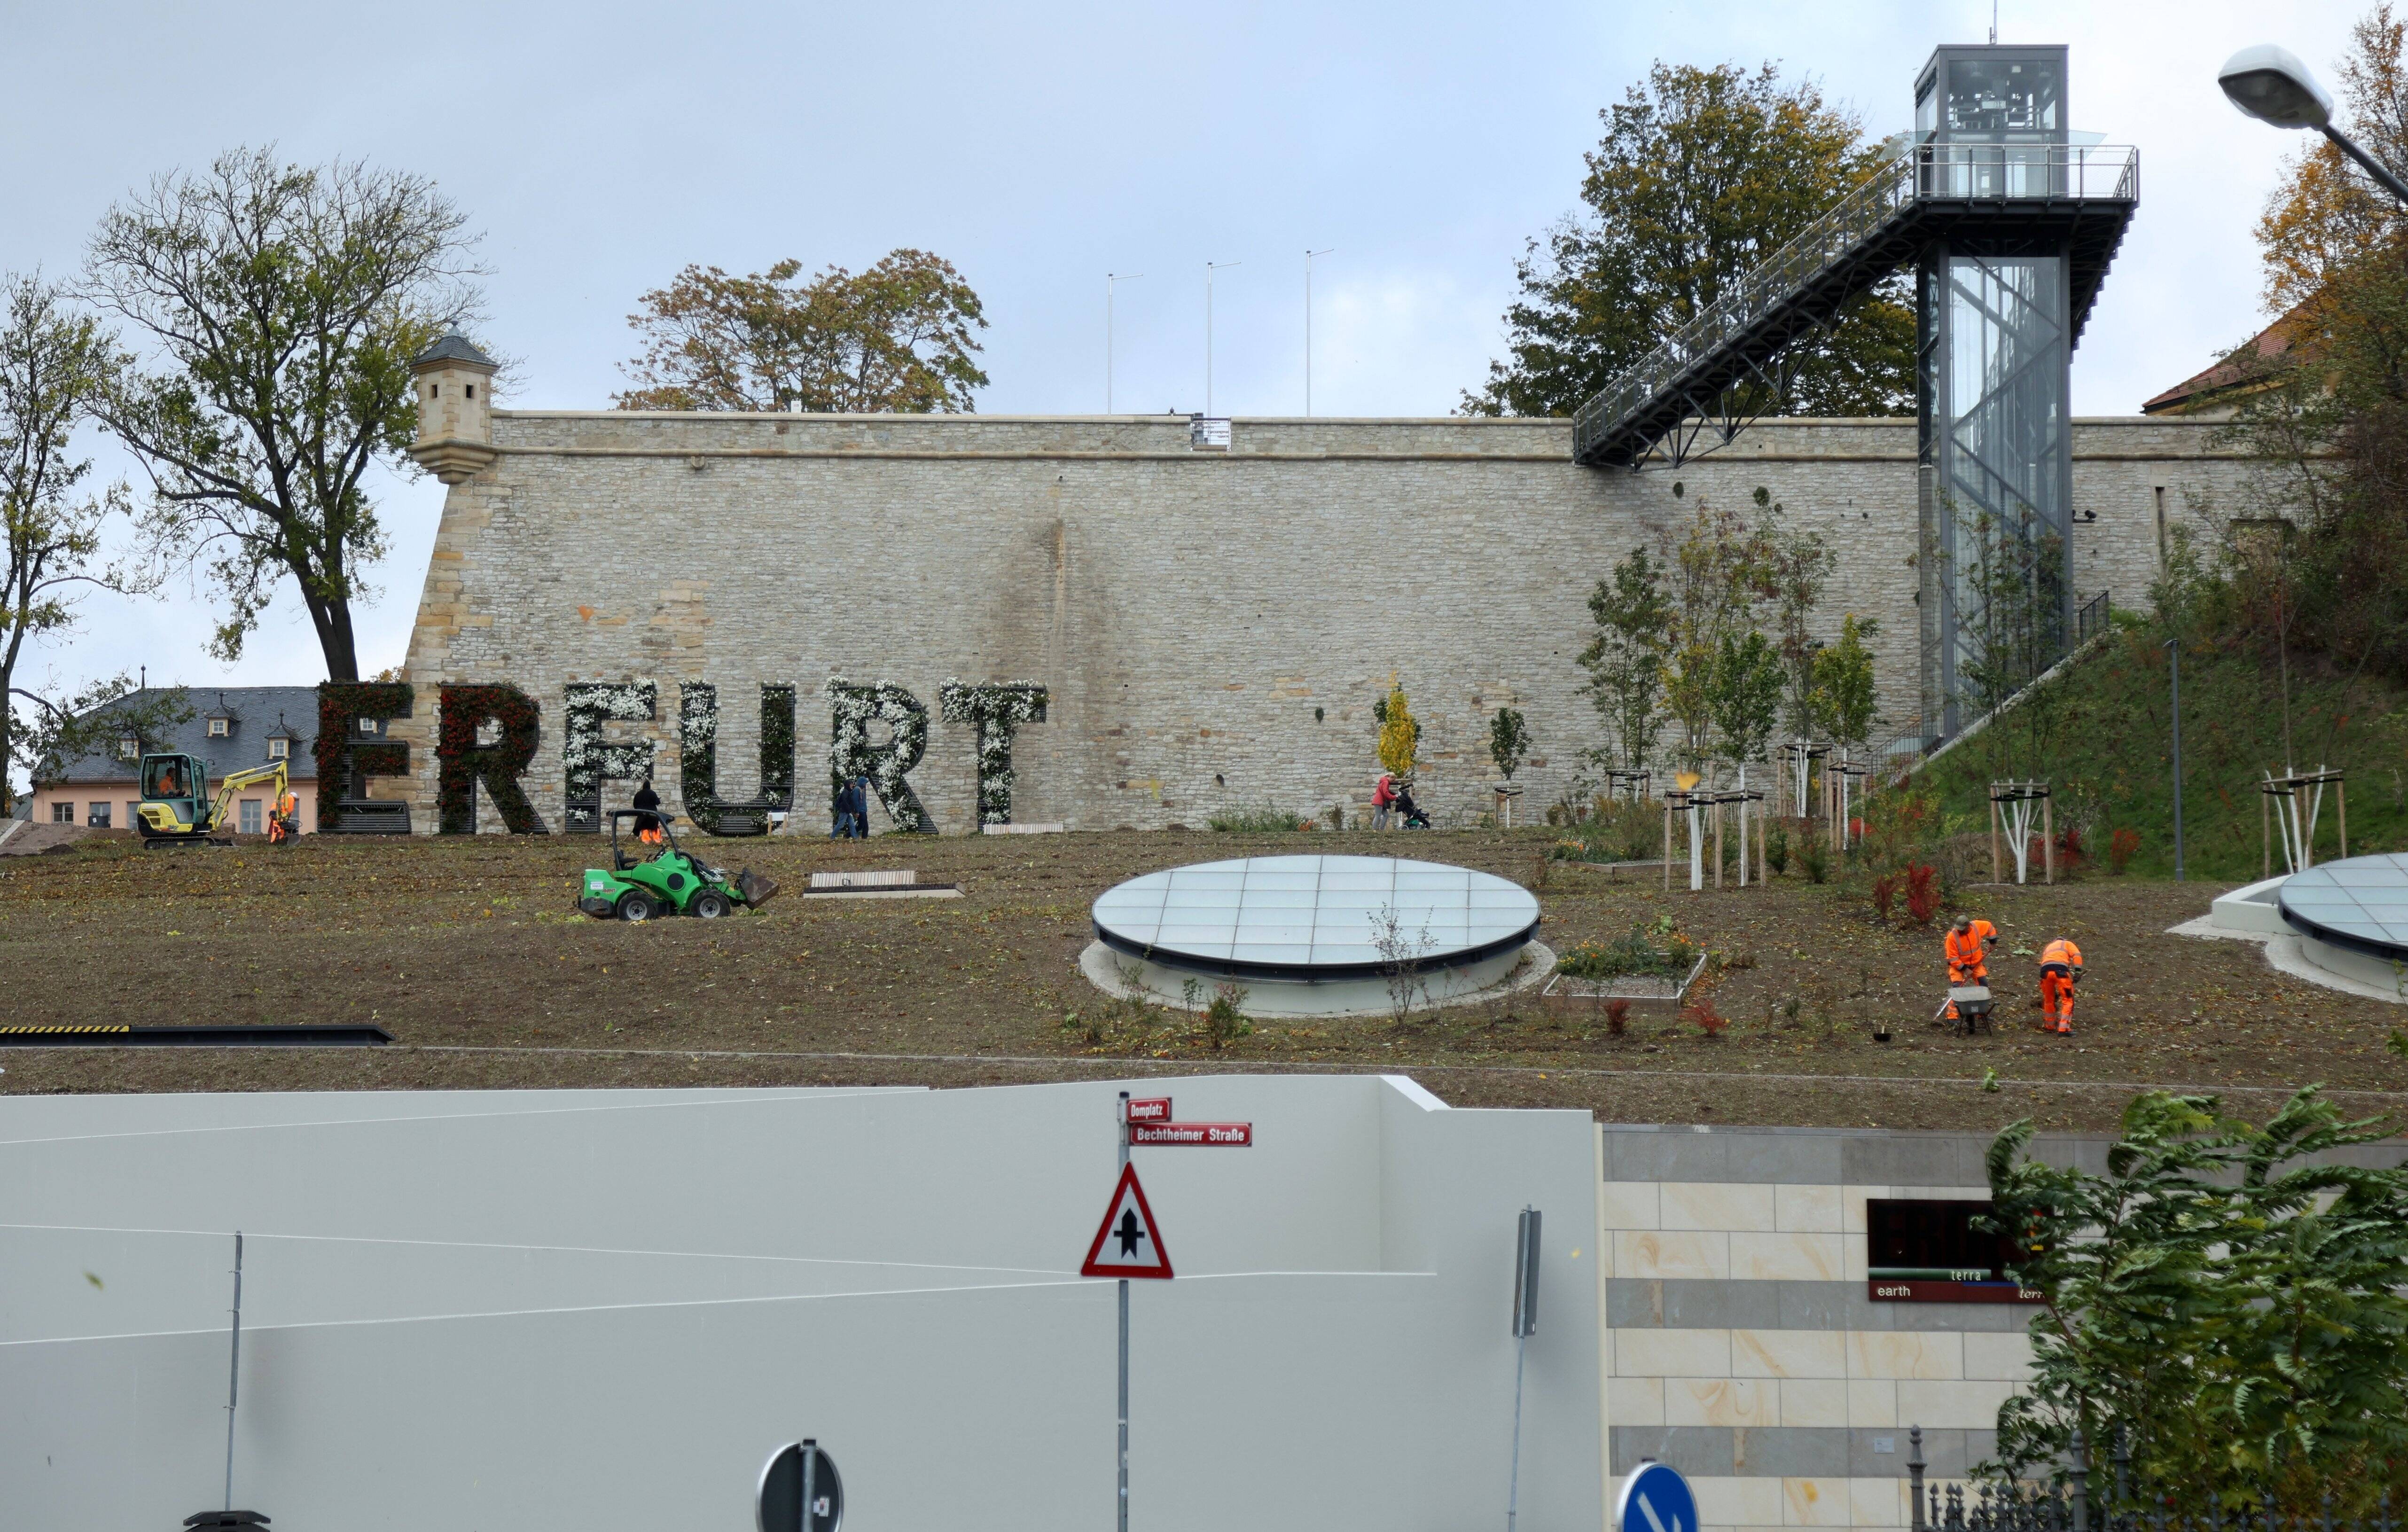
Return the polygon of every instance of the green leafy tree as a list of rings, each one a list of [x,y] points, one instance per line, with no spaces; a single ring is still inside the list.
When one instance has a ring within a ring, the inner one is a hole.
[[[1873,657],[1863,640],[1878,631],[1878,622],[1851,613],[1844,616],[1839,639],[1812,654],[1813,689],[1810,696],[1812,723],[1845,747],[1863,747],[1878,721]]]
[[[21,699],[41,709],[57,704],[16,681],[28,642],[55,641],[73,629],[78,596],[94,587],[130,594],[152,588],[156,575],[103,562],[103,524],[127,508],[122,485],[89,489],[92,462],[70,452],[72,433],[92,417],[120,365],[109,336],[93,318],[65,310],[58,289],[36,277],[0,277],[0,810],[12,805],[9,766],[41,759],[42,714],[19,726],[16,705]]]
[[[1794,737],[1804,740],[1815,731],[1813,662],[1818,648],[1810,623],[1837,560],[1819,534],[1792,532],[1777,524],[1784,508],[1760,486],[1754,498],[1765,516],[1758,535],[1764,548],[1762,583],[1771,606],[1784,685],[1783,703],[1786,724]]]
[[[1611,727],[1624,768],[1638,770],[1648,761],[1664,726],[1659,709],[1670,609],[1664,587],[1664,567],[1640,547],[1617,563],[1609,578],[1601,580],[1587,600],[1597,631],[1577,660],[1590,677],[1584,688]]]
[[[1528,243],[1515,271],[1521,293],[1506,312],[1509,355],[1492,365],[1486,384],[1462,397],[1465,414],[1567,416],[1877,169],[1881,154],[1853,113],[1827,103],[1812,80],[1784,81],[1775,66],[1700,68],[1660,64],[1601,115],[1605,135],[1586,158],[1582,210]],[[1799,342],[1798,381],[1782,408],[1813,415],[1912,413],[1914,319],[1902,278],[1854,301],[1826,340]]]
[[[2225,1115],[2216,1097],[2148,1093],[2129,1103],[2102,1175],[2025,1158],[2033,1125],[2027,1119],[2001,1132],[1987,1153],[1994,1228],[2016,1248],[2010,1273],[2044,1300],[2030,1327],[2034,1356],[2030,1387],[2000,1409],[1997,1473],[2024,1477],[2070,1454],[2078,1429],[2090,1463],[2102,1470],[2116,1432],[2126,1436],[2142,1496],[2178,1493],[2185,1503],[2271,1496],[2275,1515],[2315,1515],[2328,1493],[2342,1514],[2366,1511],[2387,1492],[2408,1491],[2408,1170],[2308,1161],[2388,1136],[2376,1120],[2347,1122],[2312,1087],[2300,1091],[2262,1127]]]
[[[974,410],[973,392],[989,381],[976,363],[975,331],[986,327],[979,296],[950,263],[924,251],[899,248],[859,275],[835,265],[805,279],[799,261],[782,261],[762,273],[733,278],[719,267],[688,266],[666,287],[646,294],[629,322],[643,337],[643,352],[624,368],[638,386],[615,396],[622,409],[928,413]]]
[[[282,164],[265,149],[225,153],[205,173],[164,176],[110,209],[91,244],[84,287],[90,298],[150,341],[155,367],[124,371],[100,405],[101,417],[147,469],[155,494],[143,522],[155,549],[182,562],[205,561],[227,610],[211,650],[233,660],[288,575],[306,607],[332,680],[359,679],[351,605],[370,593],[363,575],[388,549],[365,481],[373,465],[403,462],[417,423],[410,360],[477,303],[465,217],[423,178],[344,162],[315,168]]]
[[[1710,693],[1710,710],[1721,760],[1743,770],[1747,763],[1763,758],[1778,719],[1784,680],[1780,656],[1774,646],[1761,632],[1751,629],[1742,634],[1725,632],[1719,637]]]
[[[1530,737],[1524,714],[1518,709],[1507,707],[1499,709],[1491,721],[1490,733],[1490,754],[1501,776],[1510,782],[1530,749]]]
[[[1682,729],[1678,754],[1687,769],[1702,772],[1714,754],[1718,674],[1724,640],[1753,628],[1752,617],[1763,552],[1760,541],[1736,515],[1699,504],[1687,536],[1675,550],[1669,570],[1662,680],[1665,709]]]

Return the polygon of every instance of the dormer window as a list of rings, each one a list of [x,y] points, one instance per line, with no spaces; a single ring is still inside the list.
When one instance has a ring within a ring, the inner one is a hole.
[[[370,717],[363,717],[356,720],[356,732],[363,736],[377,736],[380,732],[380,720]]]
[[[207,719],[206,731],[208,737],[213,738],[229,737],[231,720],[222,716],[214,716]]]
[[[289,759],[291,752],[291,739],[283,737],[272,737],[267,741],[267,755],[270,760]]]
[[[137,759],[140,753],[140,742],[137,737],[126,736],[120,737],[117,743],[118,753],[121,759],[129,760]]]

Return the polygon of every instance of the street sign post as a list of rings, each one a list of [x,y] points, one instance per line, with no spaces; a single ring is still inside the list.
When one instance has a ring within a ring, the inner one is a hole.
[[[1125,1165],[1080,1272],[1082,1276],[1125,1279],[1170,1279],[1175,1275],[1169,1259],[1161,1243],[1160,1233],[1133,1165]]]
[[[1141,1122],[1133,1119],[1129,1125],[1130,1143],[1138,1146],[1251,1147],[1253,1125],[1249,1123],[1212,1123]]]
[[[1167,1096],[1156,1098],[1138,1098],[1127,1100],[1125,1111],[1125,1120],[1130,1124],[1168,1122],[1172,1115],[1172,1099]]]
[[[833,1460],[810,1439],[779,1448],[764,1466],[756,1491],[756,1532],[838,1532],[843,1507],[841,1482]]]
[[[1698,1511],[1694,1493],[1684,1477],[1666,1464],[1648,1460],[1625,1478],[1613,1508],[1616,1532],[1698,1532]]]
[[[1518,1508],[1518,1467],[1526,1343],[1536,1328],[1541,1220],[1540,1210],[1526,1206],[1518,1219],[1511,1331],[1516,1341],[1516,1378],[1507,1529],[1513,1532]]]

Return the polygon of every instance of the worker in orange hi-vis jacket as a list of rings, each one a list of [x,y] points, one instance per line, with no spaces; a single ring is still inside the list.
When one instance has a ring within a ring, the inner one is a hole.
[[[2041,995],[2042,1010],[2042,1031],[2071,1036],[2075,986],[2084,972],[2084,957],[2078,946],[2069,938],[2059,938],[2049,942],[2041,952]]]
[[[1998,929],[1989,921],[1960,914],[1942,938],[1950,987],[1985,985],[1987,981],[1986,953],[1999,940]],[[1959,1018],[1953,999],[1945,1011],[1951,1022]]]

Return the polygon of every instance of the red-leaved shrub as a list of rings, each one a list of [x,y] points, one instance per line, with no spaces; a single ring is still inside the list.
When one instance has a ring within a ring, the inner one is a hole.
[[[1906,896],[1909,914],[1920,925],[1928,926],[1937,915],[1940,904],[1940,894],[1936,881],[1935,870],[1929,864],[1911,864],[1906,871],[1907,881]]]
[[[1893,871],[1877,876],[1871,884],[1871,897],[1878,916],[1885,923],[1890,920],[1899,887],[1899,876]]]
[[[2137,831],[2128,826],[2116,829],[2111,837],[2110,850],[2111,870],[2115,875],[2123,875],[2140,847],[2141,838]]]
[[[1608,1033],[1610,1037],[1620,1038],[1627,1036],[1627,1016],[1630,1005],[1628,998],[1615,997],[1608,1000],[1605,1009]]]
[[[1709,995],[1700,996],[1684,1008],[1681,1014],[1682,1019],[1695,1025],[1709,1038],[1718,1036],[1728,1024],[1727,1019],[1717,1012]]]

